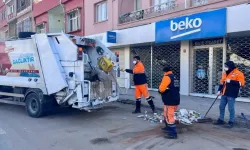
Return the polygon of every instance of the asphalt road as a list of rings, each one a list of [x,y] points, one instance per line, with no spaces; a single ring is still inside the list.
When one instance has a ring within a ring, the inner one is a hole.
[[[59,109],[49,115],[39,119],[30,118],[25,112],[23,107],[10,105],[0,104],[0,150],[131,150],[135,149],[148,150],[159,150],[163,149],[174,150],[199,150],[210,150],[214,149],[219,150],[250,150],[250,131],[246,129],[238,128],[230,130],[214,126],[210,124],[199,124],[188,126],[178,125],[179,139],[175,140],[168,140],[163,138],[164,134],[160,130],[161,125],[145,121],[142,119],[138,119],[136,115],[130,114],[134,106],[117,103],[114,103],[98,111],[89,113],[76,110],[66,109]]]

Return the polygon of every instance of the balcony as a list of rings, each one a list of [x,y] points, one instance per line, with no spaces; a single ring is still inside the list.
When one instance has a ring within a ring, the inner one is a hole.
[[[135,21],[149,18],[161,15],[162,14],[169,12],[174,11],[177,9],[178,9],[178,4],[175,3],[175,1],[170,1],[170,2],[159,4],[161,5],[156,5],[149,8],[140,10],[127,13],[120,16],[119,21],[120,24],[131,22]]]
[[[31,4],[30,0],[23,0],[21,1],[22,0],[18,1],[17,6],[17,13],[19,13],[27,9],[31,6]]]
[[[191,2],[191,6],[196,7],[194,6],[199,6],[203,5],[208,4],[209,0],[192,0]],[[211,3],[211,0],[210,1]]]
[[[196,9],[198,8],[202,8],[200,7],[210,5],[213,7],[209,7],[205,10],[209,9],[213,9],[226,7],[230,6],[237,5],[250,2],[247,0],[236,0],[238,1],[232,0],[169,0],[168,2],[153,6],[148,8],[130,12],[125,12],[124,14],[124,9],[128,9],[122,7],[119,9],[123,10],[123,15],[122,13],[119,17],[119,24],[121,25],[139,21],[153,18],[166,15],[171,14],[178,12],[183,12],[179,14],[176,15],[179,16],[187,13],[184,12],[186,10],[190,10],[192,11],[188,11],[188,13],[195,13],[196,11],[200,11],[203,9]],[[190,9],[195,9],[193,10]]]
[[[7,22],[9,22],[15,19],[16,15],[13,13],[12,13],[8,15],[7,18]]]

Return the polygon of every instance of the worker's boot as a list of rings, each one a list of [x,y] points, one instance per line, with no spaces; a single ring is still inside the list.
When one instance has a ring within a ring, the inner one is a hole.
[[[151,108],[153,113],[157,113],[155,109],[155,106],[153,101],[153,97],[149,96],[151,97],[147,98],[147,101]]]
[[[225,125],[226,128],[233,128],[234,126],[234,122],[230,121],[229,120],[228,124]]]
[[[214,121],[214,125],[224,125],[226,123],[222,120],[218,119],[215,123]]]
[[[163,138],[172,139],[177,139],[178,135],[177,137],[176,126],[176,124],[168,124],[168,134]]]
[[[166,127],[161,128],[162,131],[167,132],[169,131],[168,125],[166,121],[167,120],[164,120],[165,126]]]
[[[134,114],[141,113],[141,108],[140,110],[141,106],[141,101],[142,100],[138,99],[136,101],[136,107],[135,111],[131,112]]]

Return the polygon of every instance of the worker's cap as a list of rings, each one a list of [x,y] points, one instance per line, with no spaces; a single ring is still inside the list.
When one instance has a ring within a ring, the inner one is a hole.
[[[231,69],[234,69],[236,67],[234,62],[232,61],[228,61],[225,63],[225,67],[226,66]]]
[[[171,71],[171,67],[167,66],[166,66],[164,67],[163,68],[163,72],[167,72]]]
[[[132,58],[139,60],[140,60],[140,57],[139,56],[135,56]]]

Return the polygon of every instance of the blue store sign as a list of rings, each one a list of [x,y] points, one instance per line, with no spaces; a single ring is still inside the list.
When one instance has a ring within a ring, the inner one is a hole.
[[[187,16],[180,17],[168,20],[161,21],[156,23],[156,27],[155,32],[156,43],[175,41],[187,40],[203,38],[216,37],[224,36],[226,33],[226,8],[223,8],[218,10],[200,13]]]
[[[116,32],[114,32],[108,31],[107,34],[107,43],[116,43],[117,42],[116,39]]]

